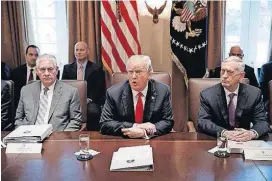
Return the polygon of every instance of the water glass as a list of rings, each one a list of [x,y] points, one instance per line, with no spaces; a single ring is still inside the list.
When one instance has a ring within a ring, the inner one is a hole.
[[[89,147],[90,135],[88,134],[80,134],[79,137],[79,141],[80,153],[82,158],[86,158],[89,157],[89,151],[88,153]]]

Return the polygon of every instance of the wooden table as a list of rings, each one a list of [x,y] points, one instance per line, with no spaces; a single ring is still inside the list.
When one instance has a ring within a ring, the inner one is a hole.
[[[91,136],[90,147],[95,150],[102,152],[89,161],[81,162],[75,159],[74,152],[78,151],[78,132],[67,132],[65,133],[54,133],[44,142],[42,154],[6,154],[4,149],[1,150],[2,164],[2,172],[1,179],[7,181],[13,181],[15,180],[28,181],[50,180],[55,181],[61,180],[66,181],[93,180],[106,181],[117,180],[142,181],[168,180],[166,181],[188,180],[252,180],[256,181],[261,180],[272,180],[272,161],[255,162],[244,160],[241,154],[232,154],[230,158],[220,159],[209,153],[207,151],[216,145],[216,141],[212,138],[202,134],[196,133],[171,133],[151,140],[131,139],[123,139],[119,137],[109,136],[104,136],[97,132],[88,132]],[[149,143],[153,149],[154,168],[154,172],[110,172],[109,169],[113,152],[118,150],[119,147],[128,146],[144,145]],[[6,133],[2,132],[2,136]]]

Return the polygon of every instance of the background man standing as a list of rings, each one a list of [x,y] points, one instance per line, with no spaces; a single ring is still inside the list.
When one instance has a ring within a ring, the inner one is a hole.
[[[100,64],[91,62],[87,58],[89,51],[88,45],[84,42],[77,42],[74,47],[74,52],[76,60],[73,62],[64,66],[62,77],[63,80],[85,80],[87,83],[87,99],[88,97],[87,104],[88,104],[87,109],[87,130],[95,131],[99,131],[99,121],[101,113],[101,106],[103,106],[105,97],[105,75]]]

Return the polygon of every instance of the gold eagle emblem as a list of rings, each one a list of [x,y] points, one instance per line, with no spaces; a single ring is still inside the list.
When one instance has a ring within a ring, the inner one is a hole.
[[[156,6],[153,10],[149,5],[148,5],[146,1],[145,2],[147,8],[150,14],[151,13],[153,16],[153,23],[156,24],[159,22],[159,15],[162,13],[166,6],[167,2],[167,0],[166,0],[164,4],[163,4],[158,10]]]

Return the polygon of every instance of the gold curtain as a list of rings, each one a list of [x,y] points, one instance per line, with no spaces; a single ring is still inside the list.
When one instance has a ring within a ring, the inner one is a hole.
[[[100,22],[100,1],[67,1],[68,14],[69,34],[69,60],[71,63],[74,59],[74,44],[79,41],[84,41],[88,44],[89,48],[89,55],[88,59],[91,61],[95,61],[101,62],[101,45]]]
[[[27,42],[27,30],[25,22],[25,15],[24,10],[25,2],[23,1],[1,1],[1,39],[2,37],[1,44],[1,61],[2,61],[6,63],[11,67],[13,68],[25,63],[24,53]]]
[[[208,40],[207,63],[207,67],[209,70],[214,68],[219,65],[221,64],[224,48],[224,40],[225,32],[224,28],[225,22],[225,6],[226,2],[224,1],[209,1],[208,4],[209,11],[208,24]]]

